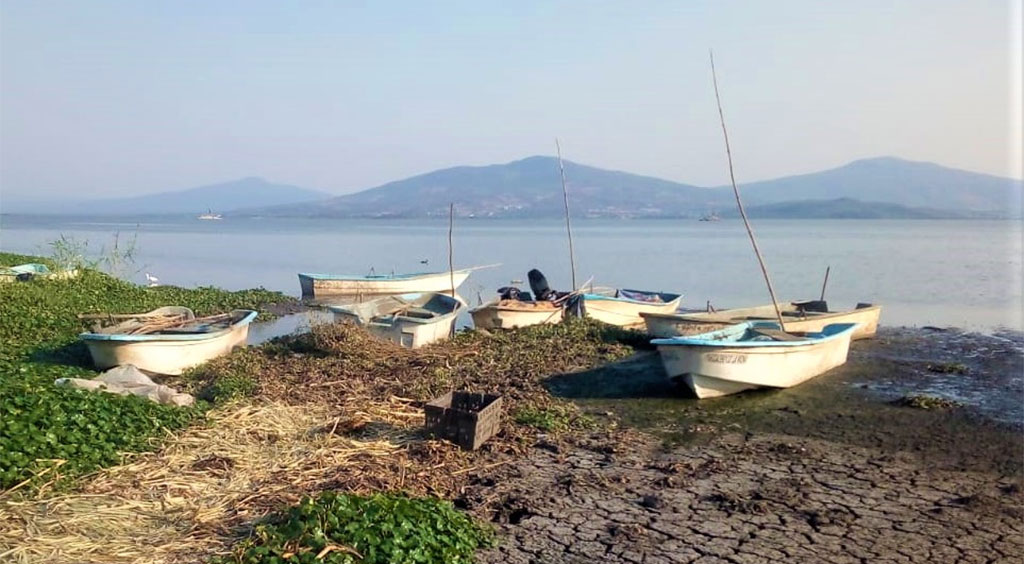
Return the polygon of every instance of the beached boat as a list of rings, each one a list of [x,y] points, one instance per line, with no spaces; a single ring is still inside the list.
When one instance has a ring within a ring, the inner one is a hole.
[[[827,325],[819,332],[796,333],[780,331],[778,323],[764,322],[746,322],[715,331],[691,336],[651,340],[657,348],[667,375],[671,380],[684,382],[698,398],[709,398],[727,395],[755,388],[788,388],[804,382],[846,362],[852,335],[857,329],[857,323],[839,323]]]
[[[360,303],[328,306],[336,321],[353,323],[365,327],[370,333],[409,348],[417,348],[431,343],[445,340],[453,333],[457,315],[466,307],[463,301],[446,294],[426,292],[380,297]]]
[[[498,298],[469,310],[474,324],[477,329],[510,329],[548,323],[557,323],[562,320],[564,310],[562,306],[549,301],[527,301],[512,299],[502,299]]]
[[[257,315],[256,311],[239,309],[222,315],[197,318],[189,308],[171,306],[157,309],[145,314],[107,315],[84,316],[97,322],[92,331],[80,334],[97,368],[105,369],[120,365],[131,364],[142,370],[155,373],[177,375],[186,369],[230,352],[234,348],[245,344],[250,323]],[[103,327],[104,319],[114,324]]]
[[[37,263],[29,263],[10,267],[0,267],[0,283],[30,280],[36,278],[55,280],[69,279],[78,276],[79,272],[77,269],[56,271],[51,271],[46,265]]]
[[[757,307],[722,310],[714,312],[674,313],[641,313],[648,333],[655,337],[663,338],[691,335],[708,332],[746,321],[776,320],[776,312],[772,304]],[[857,323],[858,327],[852,336],[854,340],[874,337],[877,330],[882,307],[859,302],[854,309],[843,311],[830,311],[824,301],[787,302],[779,305],[787,331],[804,332],[821,332],[826,325],[837,323]]]
[[[402,274],[370,275],[363,276],[355,275],[338,275],[302,273],[298,274],[303,297],[314,298],[329,296],[353,296],[399,294],[423,292],[442,292],[451,291],[453,284],[456,289],[466,280],[472,271],[490,267],[482,266],[451,271]]]
[[[678,309],[682,296],[677,294],[624,289],[603,289],[583,294],[584,306],[586,315],[602,322],[622,327],[633,328],[643,327],[644,323],[641,313],[672,313]]]

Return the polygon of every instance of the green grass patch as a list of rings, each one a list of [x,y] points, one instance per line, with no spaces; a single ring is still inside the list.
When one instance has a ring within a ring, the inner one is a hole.
[[[310,563],[339,564],[470,563],[477,548],[490,544],[493,533],[456,509],[448,502],[432,498],[413,498],[400,494],[381,494],[365,497],[326,492],[315,498],[307,498],[271,523],[258,526],[253,536],[236,547],[233,556],[216,559],[217,563],[257,564]]]
[[[547,432],[555,432],[569,429],[574,416],[573,410],[566,406],[553,406],[544,408],[536,408],[526,407],[518,409],[513,415],[513,419],[516,423],[532,427]]]
[[[95,378],[86,348],[77,339],[83,328],[78,313],[134,313],[169,305],[184,305],[203,315],[239,308],[257,309],[266,305],[291,301],[286,295],[261,289],[233,292],[212,288],[142,287],[88,269],[69,281],[40,279],[0,284],[0,490],[42,474],[39,479],[48,480],[57,475],[77,475],[120,462],[122,453],[144,451],[156,445],[154,441],[169,431],[184,427],[201,416],[201,408],[186,409],[164,406],[142,399],[56,387],[52,381],[62,377]],[[47,261],[38,257],[0,253],[0,264],[20,264]]]

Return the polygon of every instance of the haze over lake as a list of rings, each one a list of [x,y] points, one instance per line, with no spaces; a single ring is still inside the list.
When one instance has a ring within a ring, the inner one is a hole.
[[[1004,327],[1022,330],[1022,230],[1020,221],[760,220],[753,224],[781,300],[818,298],[826,266],[832,266],[826,296],[832,307],[845,308],[862,301],[883,304],[883,325],[955,326],[984,331]],[[378,273],[447,269],[447,224],[442,221],[412,220],[397,221],[286,219],[231,219],[204,222],[193,218],[4,217],[0,221],[0,250],[49,255],[48,243],[63,234],[88,243],[91,253],[110,246],[117,232],[122,243],[137,235],[135,281],[143,282],[143,271],[157,276],[162,283],[186,286],[212,285],[233,289],[261,286],[298,296],[297,272],[366,274],[372,268]],[[595,285],[684,292],[684,307],[703,308],[709,300],[716,308],[749,306],[768,302],[767,293],[742,224],[737,220],[706,222],[675,220],[587,220],[574,223],[579,284],[593,276]],[[564,224],[554,220],[460,220],[455,225],[455,262],[457,267],[501,262],[503,266],[474,273],[459,291],[474,305],[478,294],[487,300],[499,286],[526,279],[526,272],[535,266],[544,272],[555,289],[571,287]]]

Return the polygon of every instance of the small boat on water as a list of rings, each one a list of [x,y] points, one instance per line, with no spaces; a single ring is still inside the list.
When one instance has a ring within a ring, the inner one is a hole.
[[[154,373],[177,375],[189,368],[230,352],[234,348],[245,344],[250,323],[257,315],[257,311],[240,309],[224,314],[197,318],[189,308],[170,305],[142,314],[92,314],[79,317],[93,321],[94,326],[90,332],[81,333],[80,337],[86,345],[97,368],[105,369],[120,365],[131,364],[142,370]]]
[[[222,220],[223,218],[222,214],[217,213],[213,213],[212,210],[208,208],[208,212],[198,215],[196,219],[203,220]]]
[[[329,306],[329,310],[333,313],[336,321],[353,323],[365,327],[370,333],[408,348],[416,348],[435,342],[446,340],[453,332],[457,316],[466,306],[464,302],[449,295],[433,292],[424,292],[381,297],[354,304]]]
[[[776,311],[772,304],[754,307],[722,310],[711,312],[673,313],[641,313],[648,333],[655,337],[663,338],[691,335],[708,332],[746,321],[776,320]],[[837,323],[857,323],[858,327],[852,336],[854,340],[872,337],[876,334],[882,307],[860,302],[852,310],[830,311],[825,301],[815,301],[793,302],[779,305],[787,331],[804,332],[821,332],[826,325]]]
[[[584,308],[587,316],[606,323],[627,328],[634,328],[643,327],[644,321],[640,314],[645,313],[671,313],[677,310],[681,301],[682,295],[678,294],[625,289],[599,289],[583,294]]]
[[[327,296],[354,296],[400,294],[420,292],[446,292],[459,287],[473,271],[494,266],[490,265],[450,271],[398,274],[342,275],[298,273],[303,298],[319,298]]]
[[[57,271],[51,271],[46,265],[38,263],[27,263],[25,264],[9,267],[0,267],[0,283],[19,281],[25,281],[37,278],[42,278],[54,280],[62,280],[76,277],[80,273],[77,269]]]
[[[691,336],[651,340],[652,344],[656,346],[668,377],[686,384],[698,398],[710,398],[728,395],[755,388],[788,388],[802,383],[846,362],[852,336],[858,327],[858,323],[838,323],[827,325],[819,332],[782,332],[776,322],[745,322],[716,331]]]

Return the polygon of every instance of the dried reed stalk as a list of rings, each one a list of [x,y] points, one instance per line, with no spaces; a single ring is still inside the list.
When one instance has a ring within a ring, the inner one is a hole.
[[[231,544],[247,534],[255,521],[297,502],[301,497],[327,489],[356,493],[404,489],[417,493],[449,494],[471,465],[465,455],[450,445],[421,439],[422,413],[403,398],[392,397],[368,403],[362,400],[359,411],[339,411],[328,405],[234,405],[210,413],[211,426],[190,429],[172,439],[160,452],[140,455],[129,463],[104,470],[84,479],[79,490],[67,495],[40,494],[34,497],[0,497],[0,561],[20,563],[162,563],[207,560],[214,555],[227,553]]]

